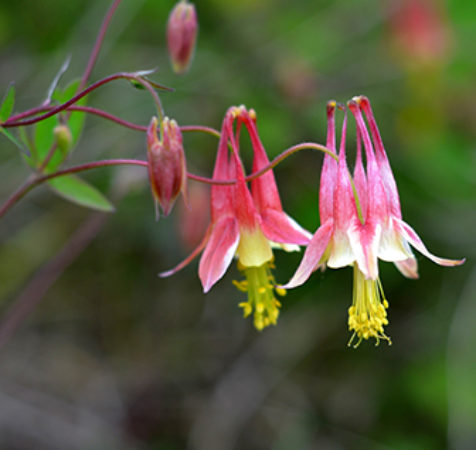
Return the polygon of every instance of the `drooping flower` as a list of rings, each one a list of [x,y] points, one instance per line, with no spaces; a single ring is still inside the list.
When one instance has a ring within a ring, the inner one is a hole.
[[[168,118],[164,118],[161,124],[160,140],[157,135],[158,119],[153,117],[147,131],[147,146],[149,179],[154,200],[156,207],[156,216],[159,217],[159,204],[165,216],[169,214],[178,195],[181,192],[186,200],[186,187],[187,175],[185,158],[180,128],[175,121]]]
[[[354,285],[353,302],[349,310],[349,328],[353,333],[348,345],[357,337],[357,347],[363,339],[375,338],[378,345],[380,339],[390,340],[382,328],[388,323],[386,310],[388,306],[378,274],[378,258],[394,262],[403,274],[413,278],[417,278],[416,261],[411,251],[409,244],[440,265],[452,266],[462,264],[465,260],[450,260],[437,257],[428,252],[421,240],[409,225],[401,220],[400,203],[395,181],[368,100],[364,97],[357,97],[347,103],[357,122],[357,158],[352,181],[346,162],[345,145],[346,119],[344,119],[338,166],[334,181],[327,181],[328,168],[324,164],[321,179],[320,208],[328,213],[331,202],[326,195],[329,189],[334,189],[333,204],[333,217],[324,222],[321,211],[321,224],[312,239],[296,272],[284,289],[302,285],[316,268],[324,264],[332,268],[338,268],[350,265],[354,267]],[[377,151],[376,155],[361,112],[361,107],[367,115]],[[362,169],[361,140],[363,141],[366,154],[366,170]],[[328,116],[328,132],[334,130],[333,116]],[[328,135],[328,145],[332,150],[332,139]],[[328,188],[322,186],[322,182],[330,184]]]
[[[462,264],[466,259],[455,260],[438,257],[429,252],[419,236],[402,218],[399,196],[396,184],[376,121],[368,98],[364,96],[356,97],[348,104],[356,119],[358,128],[364,137],[370,152],[375,148],[376,161],[384,190],[387,203],[386,216],[381,218],[382,226],[382,236],[380,242],[378,256],[381,260],[393,262],[403,275],[410,278],[418,278],[417,263],[411,250],[410,245],[435,263],[444,266],[456,266]],[[373,140],[373,148],[361,112],[365,113]]]
[[[195,47],[198,28],[198,23],[196,11],[194,5],[186,0],[180,0],[173,9],[170,14],[167,25],[167,40],[170,57],[174,72],[178,74],[182,74],[187,71],[193,58]]]
[[[277,287],[271,272],[273,261],[272,245],[306,245],[309,241],[310,235],[283,212],[274,177],[270,171],[261,176],[253,182],[253,196],[245,183],[244,171],[239,153],[239,128],[241,124],[245,125],[251,136],[254,152],[253,168],[257,171],[267,165],[268,160],[257,133],[254,112],[249,113],[244,107],[233,107],[228,110],[223,123],[213,176],[213,181],[237,181],[233,184],[227,185],[214,184],[211,189],[211,223],[201,243],[190,256],[172,270],[162,273],[161,276],[168,276],[181,269],[203,250],[199,265],[199,275],[205,294],[223,276],[235,256],[238,260],[238,267],[247,279],[234,283],[239,289],[248,293],[248,300],[239,304],[243,309],[245,317],[253,314],[255,327],[260,330],[269,325],[276,324],[279,313],[280,302],[276,299],[275,294],[284,295],[285,291]],[[265,184],[257,180],[265,176]],[[236,134],[233,127],[236,121]],[[227,151],[230,144],[232,152]]]

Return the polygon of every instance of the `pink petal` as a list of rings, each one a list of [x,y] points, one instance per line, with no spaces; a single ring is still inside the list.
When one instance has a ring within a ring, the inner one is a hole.
[[[402,261],[398,261],[394,263],[398,270],[406,277],[412,279],[417,279],[419,278],[418,269],[418,265],[416,260],[414,256]]]
[[[205,249],[199,263],[199,277],[202,283],[203,289],[205,293],[209,291],[212,286],[223,276],[230,264],[236,251],[239,241],[239,227],[236,219],[232,217],[228,217],[217,221],[213,226]]]
[[[346,229],[354,223],[356,218],[358,218],[354,196],[350,180],[348,168],[346,160],[345,145],[346,118],[345,117],[342,132],[342,137],[340,145],[339,158],[336,186],[334,193],[333,210],[333,216],[335,224],[335,228],[345,233]]]
[[[350,237],[352,237],[352,232],[349,232],[350,228],[357,230],[360,228],[360,223],[356,222],[354,226],[350,227],[344,232],[340,230],[335,230],[334,234],[333,234],[329,257],[327,261],[327,266],[335,269],[352,265],[356,259],[353,249],[350,243]]]
[[[383,143],[370,103],[367,97],[361,96],[358,101],[367,118],[374,143],[376,152],[377,161],[387,197],[390,213],[400,219],[401,219],[401,213],[400,202],[396,183]]]
[[[379,245],[378,254],[378,258],[382,260],[392,262],[403,261],[413,256],[411,249],[407,241],[403,237],[399,231],[397,231],[395,223],[396,218],[392,217],[384,225]]]
[[[331,239],[333,228],[333,223],[332,219],[330,219],[318,228],[305,251],[303,258],[297,270],[291,279],[283,288],[287,289],[302,285],[310,276],[317,267]]]
[[[244,227],[249,230],[252,230],[259,226],[260,219],[251,195],[245,181],[243,166],[239,153],[239,147],[234,135],[233,137],[232,123],[231,122],[227,125],[231,144],[233,151],[232,159],[233,165],[230,163],[230,170],[233,166],[235,169],[235,177],[237,181],[233,187],[233,191],[235,204],[235,209],[234,214],[239,223],[240,227]]]
[[[381,235],[382,229],[380,224],[375,222],[369,222],[367,219],[365,226],[349,230],[349,240],[359,268],[364,275],[368,279],[376,280],[378,277],[378,260],[377,256]]]
[[[212,223],[224,215],[228,215],[233,214],[234,209],[233,194],[234,186],[218,185],[213,185],[211,189],[211,217]],[[217,155],[213,175],[213,179],[218,180],[224,180],[233,179],[234,174],[230,175],[229,168],[230,164],[228,152],[228,131],[226,127],[227,119],[226,115],[223,123],[220,140],[218,147]]]
[[[459,260],[455,260],[438,257],[429,252],[424,244],[420,238],[417,234],[408,224],[401,220],[395,218],[396,229],[402,234],[403,238],[407,240],[412,246],[425,256],[437,264],[444,266],[455,266],[463,264],[465,262],[465,258]]]
[[[368,192],[367,183],[367,179],[363,165],[362,159],[361,144],[361,135],[359,129],[357,128],[356,136],[357,138],[357,148],[356,161],[354,169],[354,181],[357,192],[362,214],[362,216],[364,223],[367,215]]]
[[[337,168],[337,164],[336,160],[327,154],[325,154],[321,171],[319,197],[319,210],[321,223],[326,222],[333,214],[334,190],[335,191]],[[326,147],[334,153],[336,148],[335,127],[335,115],[336,101],[330,101],[327,105],[327,136]]]
[[[288,244],[307,245],[312,237],[311,233],[304,229],[299,225],[293,219],[283,212],[272,209],[267,209],[261,212],[261,227],[267,239],[274,242]]]
[[[383,223],[387,220],[388,215],[387,200],[385,191],[376,160],[373,148],[368,131],[362,116],[359,106],[355,100],[348,102],[349,107],[355,118],[359,132],[362,137],[366,154],[367,164],[367,192],[368,196],[367,209],[367,219]]]
[[[262,175],[251,182],[251,190],[253,199],[259,212],[265,209],[270,208],[282,211],[282,206],[273,170],[269,170]],[[250,136],[254,154],[252,171],[256,172],[267,166],[270,162],[262,143],[258,135],[255,122],[248,117],[245,123]]]

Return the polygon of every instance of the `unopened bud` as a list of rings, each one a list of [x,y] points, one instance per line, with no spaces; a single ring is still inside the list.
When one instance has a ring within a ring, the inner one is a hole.
[[[67,125],[57,125],[53,131],[55,139],[57,146],[64,156],[67,154],[71,148],[73,139],[72,140],[72,135],[70,130]]]
[[[169,52],[174,72],[178,74],[182,74],[187,71],[193,57],[198,28],[198,24],[195,6],[185,0],[181,0],[172,10],[169,17],[167,27],[167,39]]]
[[[161,137],[159,141],[157,134],[158,119],[153,116],[147,132],[148,162],[148,170],[152,193],[156,204],[157,219],[159,216],[159,204],[165,216],[169,214],[176,199],[180,192],[186,197],[186,180],[187,176],[185,158],[180,128],[176,122],[166,117],[162,122],[161,127]]]

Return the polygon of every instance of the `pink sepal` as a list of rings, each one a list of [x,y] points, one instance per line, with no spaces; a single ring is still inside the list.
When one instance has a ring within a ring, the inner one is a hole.
[[[417,234],[408,224],[401,220],[395,219],[394,221],[396,229],[402,236],[405,239],[417,250],[429,259],[438,264],[444,266],[455,266],[463,264],[465,262],[465,258],[458,260],[449,259],[443,258],[436,256],[429,252],[424,244],[420,238]]]
[[[413,256],[405,260],[394,262],[395,265],[400,272],[406,277],[412,279],[419,279],[418,268],[418,264],[415,257]]]
[[[261,212],[261,227],[267,239],[273,242],[288,244],[307,245],[312,237],[311,233],[304,229],[296,222],[293,219],[283,212],[272,209],[267,209]]]
[[[297,270],[289,282],[282,287],[286,289],[296,287],[303,284],[317,268],[322,257],[328,246],[332,236],[334,225],[332,219],[330,219],[318,228],[306,249],[302,260]]]
[[[232,217],[227,217],[217,221],[213,226],[206,246],[199,263],[199,277],[202,283],[204,293],[207,293],[216,282],[223,276],[230,264],[236,251],[239,241],[239,229],[238,222]]]

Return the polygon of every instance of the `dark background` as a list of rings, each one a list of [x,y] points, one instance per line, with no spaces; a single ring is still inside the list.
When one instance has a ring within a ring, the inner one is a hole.
[[[165,43],[165,25],[172,1],[123,0],[111,24],[91,82],[116,71],[159,68],[153,78],[177,91],[160,95],[167,114],[181,123],[218,127],[228,106],[244,104],[257,110],[260,135],[271,158],[293,144],[308,140],[325,142],[325,105],[328,99],[343,101],[362,93],[371,99],[400,191],[404,219],[418,231],[430,250],[445,257],[468,259],[460,268],[442,268],[418,255],[421,279],[414,281],[403,278],[391,264],[380,263],[381,277],[390,305],[388,331],[394,345],[364,343],[356,350],[348,348],[347,310],[352,298],[352,269],[315,273],[306,285],[287,293],[278,326],[257,333],[236,306],[244,297],[230,283],[240,275],[233,266],[207,296],[202,293],[197,274],[197,261],[170,279],[157,279],[158,272],[169,268],[185,256],[207,213],[206,188],[191,181],[193,219],[185,219],[181,198],[170,217],[156,222],[145,170],[131,167],[100,169],[84,176],[116,202],[116,214],[99,214],[64,201],[43,185],[29,194],[2,219],[0,227],[0,292],[4,329],[13,323],[8,311],[20,305],[30,311],[0,348],[0,449],[406,449],[476,449],[476,284],[475,257],[476,3],[462,1],[426,2],[415,20],[406,2],[391,1],[200,1],[197,5],[200,27],[195,61],[187,74],[178,78],[170,69]],[[109,1],[44,1],[0,2],[0,87],[3,92],[12,80],[17,87],[16,113],[39,104],[67,54],[73,58],[62,84],[81,75]],[[317,195],[321,155],[305,150],[275,169],[285,210],[312,232],[318,227]],[[145,158],[145,135],[91,115],[68,165],[104,158]],[[136,123],[147,124],[155,111],[149,95],[120,80],[94,92],[87,102]],[[1,136],[0,199],[5,200],[30,172],[14,146]],[[217,143],[215,137],[187,133],[185,143],[189,171],[210,176]],[[276,280],[286,282],[297,267],[301,255],[276,252]],[[349,133],[348,152],[354,154],[353,125]]]

